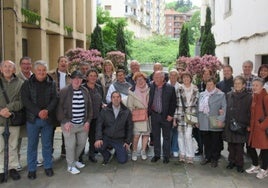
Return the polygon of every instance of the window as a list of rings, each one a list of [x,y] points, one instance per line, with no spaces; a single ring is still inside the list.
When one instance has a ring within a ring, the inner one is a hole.
[[[108,11],[110,11],[112,9],[111,5],[105,5],[104,9]]]
[[[231,0],[225,0],[224,3],[224,16],[225,18],[230,16],[231,14]]]
[[[28,43],[27,39],[22,39],[22,54],[23,58],[24,56],[28,56]]]
[[[224,57],[223,62],[224,60],[223,64],[229,65],[230,63],[230,58],[228,57]]]

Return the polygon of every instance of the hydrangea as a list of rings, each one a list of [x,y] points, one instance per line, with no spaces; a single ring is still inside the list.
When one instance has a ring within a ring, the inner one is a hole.
[[[106,59],[107,59],[111,60],[114,65],[114,67],[119,68],[117,67],[122,67],[124,66],[125,58],[125,54],[120,51],[110,51],[112,52],[108,52],[106,55]]]

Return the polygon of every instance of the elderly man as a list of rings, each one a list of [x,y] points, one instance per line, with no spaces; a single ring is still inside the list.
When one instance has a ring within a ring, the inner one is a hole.
[[[252,74],[253,66],[253,62],[249,60],[248,60],[244,62],[242,66],[243,71],[242,75],[246,80],[246,90],[250,93],[252,93],[252,83],[253,79],[257,78],[258,77]]]
[[[153,72],[148,78],[149,82],[151,83],[153,81],[154,73],[157,71],[163,71],[163,67],[162,64],[157,62],[157,63],[154,64],[153,68]],[[164,73],[165,82],[168,82],[169,78],[168,73]]]
[[[60,98],[57,115],[58,119],[61,123],[61,126],[65,141],[66,151],[66,159],[68,167],[66,170],[72,174],[76,174],[80,173],[79,168],[82,168],[86,165],[78,161],[79,157],[85,146],[87,141],[89,128],[92,117],[92,106],[91,99],[89,96],[88,90],[85,87],[81,86],[83,78],[83,74],[79,71],[74,71],[71,75],[71,84],[67,86],[60,91]]]
[[[59,92],[59,91],[70,83],[70,75],[68,72],[68,60],[66,56],[60,56],[57,61],[58,63],[57,69],[53,71],[50,73],[48,74],[52,77],[56,84],[57,92]],[[65,157],[66,153],[64,139],[63,135],[62,133],[62,138],[61,155],[63,157]],[[54,133],[53,136],[52,143],[54,139]],[[54,132],[56,128],[55,126],[54,130]]]
[[[127,151],[132,140],[133,124],[132,119],[132,115],[130,111],[121,101],[121,94],[117,91],[113,91],[111,94],[111,103],[108,104],[106,108],[102,109],[99,118],[97,119],[96,132],[96,136],[95,147],[98,148],[103,157],[103,165],[107,164],[111,158],[112,154],[108,150],[109,145],[115,149],[116,155],[118,162],[122,164],[127,162],[128,158]]]
[[[232,76],[233,72],[233,68],[229,65],[225,65],[223,68],[223,72],[224,80],[221,81],[217,83],[216,87],[226,94],[230,91],[231,91],[232,87],[234,86],[233,75]]]
[[[138,61],[136,60],[132,60],[130,64],[130,67],[131,73],[129,73],[126,77],[126,81],[132,85],[133,87],[135,84],[135,83],[133,79],[133,76],[135,73],[140,71],[140,65]]]
[[[176,95],[174,87],[164,81],[165,77],[164,72],[160,71],[155,71],[153,79],[153,83],[150,90],[149,96],[149,103],[148,107],[149,115],[151,116],[152,132],[154,139],[154,156],[151,160],[151,162],[156,162],[160,159],[161,149],[161,131],[162,129],[163,145],[163,153],[164,157],[163,159],[163,163],[169,163],[170,150],[171,146],[170,137],[173,119],[176,107]]]
[[[5,124],[8,123],[10,134],[8,145],[9,149],[9,173],[12,179],[16,180],[20,179],[20,176],[16,169],[18,165],[18,159],[17,150],[18,140],[20,132],[20,126],[12,126],[10,119],[12,115],[12,111],[16,111],[20,110],[23,106],[21,102],[21,88],[23,81],[17,77],[14,73],[15,73],[15,65],[11,60],[6,60],[1,63],[1,69],[2,73],[0,76],[1,87],[0,88],[0,144],[0,182],[1,184],[4,180],[4,140],[2,136],[4,129]],[[5,99],[4,93],[5,92],[9,102]]]
[[[39,138],[39,134],[41,134],[42,149],[42,153],[44,160],[44,164],[45,174],[49,177],[53,176],[54,174],[52,167],[52,148],[53,124],[55,121],[55,110],[57,106],[58,98],[57,96],[56,85],[52,78],[47,74],[47,62],[39,60],[34,63],[34,74],[30,78],[23,83],[22,90],[22,102],[26,110],[27,120],[26,124],[28,139],[27,155],[28,173],[28,179],[36,179],[37,157],[37,153]]]
[[[31,58],[26,56],[24,58],[23,56],[20,60],[20,67],[21,71],[16,75],[23,80],[28,80],[31,76],[33,74],[31,70],[32,70],[32,65]]]

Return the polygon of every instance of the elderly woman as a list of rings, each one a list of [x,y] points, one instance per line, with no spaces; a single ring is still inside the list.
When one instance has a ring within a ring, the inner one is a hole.
[[[103,73],[99,74],[99,80],[103,88],[104,96],[108,95],[107,94],[107,92],[110,86],[116,79],[115,69],[113,63],[109,60],[105,60],[103,64],[103,67],[102,72]]]
[[[268,65],[266,64],[264,64],[260,66],[258,70],[258,77],[262,78],[263,80],[264,78],[265,85],[264,83],[264,87],[268,92]]]
[[[179,132],[178,140],[180,152],[180,157],[179,161],[185,162],[185,159],[187,163],[192,164],[193,164],[193,159],[195,154],[193,146],[192,136],[192,132],[194,124],[190,124],[190,123],[185,121],[186,115],[186,113],[196,114],[197,112],[198,98],[199,93],[197,87],[191,83],[192,81],[192,75],[188,72],[183,72],[182,74],[182,78],[183,82],[181,86],[180,85],[177,91],[176,89],[177,103],[177,108],[174,116],[174,120],[172,121],[177,121],[178,123],[178,134]]]
[[[140,72],[136,72],[133,77],[134,82],[135,81],[136,85],[132,87],[130,91],[129,90],[129,95],[127,100],[127,104],[128,108],[132,111],[136,109],[144,109],[147,114],[149,95],[149,90],[148,86],[146,82],[147,77],[144,73]],[[146,148],[147,146],[150,133],[150,129],[149,122],[148,118],[142,121],[134,121],[133,135],[133,143],[132,160],[135,161],[137,160],[137,148],[140,137],[142,137],[142,142],[141,157],[144,161],[145,160],[147,159]]]
[[[249,146],[248,151],[252,160],[252,164],[250,168],[246,169],[246,172],[251,174],[253,173],[257,173],[256,178],[262,179],[267,176],[268,176],[268,172],[267,168],[268,164],[268,136],[265,132],[268,128],[268,118],[266,117],[268,113],[268,95],[266,91],[263,87],[264,83],[263,79],[259,78],[255,78],[252,83],[253,97],[251,107],[251,113],[250,126],[249,131],[250,131],[248,143]],[[261,149],[261,158],[262,164],[260,167],[259,164],[258,157],[256,149]]]
[[[225,95],[223,92],[216,88],[216,82],[215,78],[211,77],[207,79],[206,86],[206,90],[200,93],[199,104],[199,111],[198,116],[199,124],[199,128],[201,132],[201,136],[204,143],[205,155],[205,159],[201,162],[201,166],[211,162],[211,167],[218,167],[218,160],[220,156],[221,146],[221,136],[224,126],[225,117],[226,111],[226,102]]]
[[[234,77],[234,89],[227,94],[227,102],[226,125],[223,134],[223,138],[228,144],[228,148],[229,154],[228,159],[229,163],[226,168],[229,169],[233,169],[236,165],[237,169],[237,172],[244,173],[243,164],[244,166],[243,151],[244,144],[247,140],[247,127],[249,127],[250,119],[250,108],[252,99],[251,94],[248,93],[245,88],[246,84],[246,80],[241,76]],[[230,128],[235,122],[242,128],[236,131],[232,131]]]
[[[173,121],[173,125],[171,135],[171,150],[174,158],[179,156],[178,150],[179,151],[178,141],[178,137],[177,122],[175,121]],[[176,92],[180,85],[180,83],[178,81],[179,73],[176,69],[172,69],[169,73],[169,79],[168,83],[172,85],[175,89]]]

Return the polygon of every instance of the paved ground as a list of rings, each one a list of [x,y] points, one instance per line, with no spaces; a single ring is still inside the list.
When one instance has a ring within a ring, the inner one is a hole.
[[[127,164],[119,165],[114,158],[108,165],[104,166],[101,164],[102,158],[100,155],[97,156],[98,160],[98,164],[91,163],[85,158],[86,167],[82,169],[80,174],[76,175],[72,175],[66,171],[66,160],[60,158],[60,149],[61,141],[60,132],[56,132],[55,140],[54,165],[55,176],[49,178],[45,175],[42,167],[38,168],[36,180],[28,180],[26,166],[26,144],[27,140],[23,138],[22,161],[22,165],[24,166],[24,170],[20,172],[22,179],[18,181],[14,181],[9,178],[8,182],[0,185],[1,188],[56,188],[60,187],[71,188],[84,188],[82,187],[99,188],[111,187],[118,188],[169,188],[204,188],[216,188],[220,187],[227,188],[268,188],[268,177],[262,180],[258,180],[254,175],[250,175],[245,173],[241,174],[236,172],[236,170],[227,170],[225,167],[227,164],[226,158],[227,154],[226,150],[223,152],[223,156],[220,161],[218,168],[212,168],[209,166],[200,166],[198,157],[193,165],[178,163],[176,158],[172,158],[170,164],[163,164],[161,160],[155,164],[151,163],[150,160],[143,161],[140,159],[136,162],[129,161]],[[250,163],[248,159],[246,161],[245,167],[249,167]],[[149,153],[151,156],[153,148],[150,148]]]

